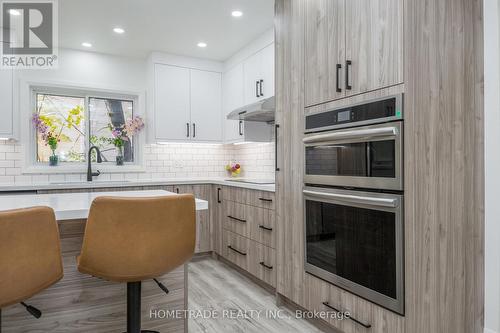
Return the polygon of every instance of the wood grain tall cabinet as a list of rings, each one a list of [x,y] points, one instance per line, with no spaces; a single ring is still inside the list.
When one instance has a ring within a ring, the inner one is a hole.
[[[481,0],[349,0],[276,0],[276,109],[277,138],[276,211],[278,235],[277,242],[277,293],[283,298],[311,310],[327,310],[322,303],[327,301],[352,313],[363,322],[373,324],[369,329],[349,321],[329,321],[331,325],[343,332],[432,333],[479,333],[483,331],[484,275],[483,72],[483,9]],[[396,93],[404,92],[405,272],[405,316],[398,315],[306,273],[304,269],[303,180],[304,153],[302,143],[305,113],[308,109],[338,107]],[[368,64],[352,70],[350,79],[360,85],[349,93],[345,92],[345,70],[338,72],[341,92],[337,91],[337,64],[350,57],[357,57]]]
[[[304,20],[305,28],[305,105],[310,106],[353,95],[403,83],[403,0],[315,0],[305,2],[305,16]]]

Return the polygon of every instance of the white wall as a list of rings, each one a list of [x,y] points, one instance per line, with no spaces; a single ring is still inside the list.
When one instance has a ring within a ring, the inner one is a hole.
[[[54,70],[19,70],[19,78],[22,80],[34,80],[57,81],[72,83],[76,85],[86,85],[100,87],[109,87],[109,89],[136,90],[146,90],[146,62],[140,59],[120,57],[89,52],[83,52],[75,50],[60,50],[59,55],[59,68]]]
[[[274,28],[267,31],[262,35],[258,38],[250,43],[236,53],[224,62],[224,72],[229,70],[236,65],[242,62],[251,56],[267,46],[274,42]]]
[[[498,0],[484,0],[484,38],[485,98],[485,113],[484,117],[485,123],[485,333],[500,333],[500,328],[500,207],[499,203],[500,193],[500,71],[500,50],[499,9]]]

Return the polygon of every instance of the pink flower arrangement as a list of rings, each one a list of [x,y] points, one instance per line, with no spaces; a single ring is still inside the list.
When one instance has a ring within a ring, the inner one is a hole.
[[[125,141],[129,141],[131,137],[138,134],[144,127],[144,123],[141,117],[137,116],[126,121],[124,125],[116,127],[109,123],[109,128],[113,137],[112,142],[115,147],[123,147]]]

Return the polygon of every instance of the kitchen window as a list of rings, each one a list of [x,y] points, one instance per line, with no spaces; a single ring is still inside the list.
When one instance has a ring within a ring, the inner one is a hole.
[[[40,120],[47,126],[45,133],[34,128],[34,162],[39,166],[48,165],[52,150],[45,142],[44,135],[50,131],[57,139],[57,153],[60,165],[71,166],[86,162],[88,149],[92,146],[96,146],[100,149],[104,163],[116,163],[117,150],[113,144],[112,128],[119,128],[136,115],[137,96],[95,93],[83,93],[78,91],[58,89],[51,90],[47,88],[32,89],[35,112]],[[137,136],[124,141],[123,152],[124,162],[129,165],[137,165],[140,144],[136,144]]]

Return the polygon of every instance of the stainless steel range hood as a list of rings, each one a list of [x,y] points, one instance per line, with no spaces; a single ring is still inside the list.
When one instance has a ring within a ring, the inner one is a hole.
[[[274,96],[255,103],[237,109],[233,111],[227,115],[227,119],[232,120],[241,120],[259,122],[274,122],[275,118],[275,98]]]

